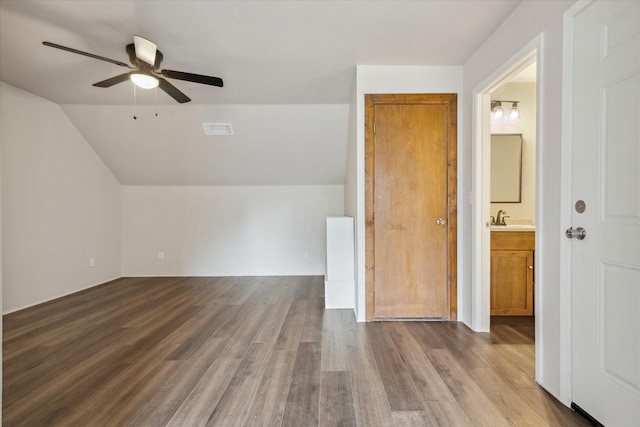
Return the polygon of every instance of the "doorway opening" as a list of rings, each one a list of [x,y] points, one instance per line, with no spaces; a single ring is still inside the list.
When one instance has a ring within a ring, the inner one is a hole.
[[[487,77],[474,91],[473,106],[473,127],[472,131],[473,155],[472,198],[473,202],[472,223],[472,298],[471,307],[472,311],[471,326],[475,332],[490,332],[491,322],[491,216],[497,223],[497,204],[492,209],[491,198],[491,140],[492,94],[533,64],[536,71],[535,96],[535,122],[534,175],[533,202],[535,207],[531,219],[535,225],[535,235],[542,236],[544,222],[540,215],[542,198],[540,157],[542,116],[539,107],[542,103],[541,94],[544,83],[543,76],[540,72],[543,68],[542,35],[538,35],[498,69]],[[545,333],[543,329],[540,315],[543,311],[543,297],[544,285],[538,282],[532,297],[532,302],[535,318],[529,319],[534,322],[535,338],[535,361],[542,361],[542,338]],[[533,263],[526,259],[526,267],[532,266],[532,278],[542,277],[543,269],[540,253],[534,249],[539,246],[539,239],[535,239],[533,246]],[[521,214],[513,208],[515,204],[504,210],[512,220]],[[542,370],[542,363],[535,363],[536,379],[540,377]],[[509,113],[514,103],[505,103],[506,107],[502,111]],[[517,99],[506,99],[504,101],[520,101]],[[518,102],[518,108],[523,106]]]
[[[535,336],[535,322],[534,305],[535,283],[534,266],[536,217],[535,213],[536,189],[535,183],[536,167],[536,112],[537,62],[532,58],[526,62],[533,61],[514,76],[509,77],[490,92],[490,112],[491,151],[489,172],[490,176],[490,315],[490,327],[497,325],[509,325],[533,340]]]

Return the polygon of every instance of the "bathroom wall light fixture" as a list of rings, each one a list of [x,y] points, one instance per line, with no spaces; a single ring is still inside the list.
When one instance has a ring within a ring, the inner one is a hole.
[[[502,117],[504,113],[502,106],[501,101],[491,101],[491,110],[494,116],[494,117],[498,119]]]
[[[507,116],[508,120],[514,120],[519,118],[520,116],[518,105],[519,101],[503,100],[491,100],[491,111],[495,119],[499,119],[503,118],[505,112],[502,106],[502,103],[511,103],[512,105],[510,113],[508,117]]]
[[[512,107],[510,115],[510,119],[513,120],[518,119],[520,114],[519,113],[518,102],[513,102],[512,105]]]

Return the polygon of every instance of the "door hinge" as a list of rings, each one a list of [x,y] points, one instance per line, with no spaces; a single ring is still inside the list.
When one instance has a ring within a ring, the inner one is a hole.
[[[376,131],[376,126],[374,121],[373,126],[373,132],[375,135]]]

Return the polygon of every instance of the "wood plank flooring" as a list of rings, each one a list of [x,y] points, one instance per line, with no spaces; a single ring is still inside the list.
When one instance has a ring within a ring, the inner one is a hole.
[[[4,316],[2,425],[7,426],[296,426],[587,426],[586,422],[535,384],[533,331],[531,323],[495,321],[490,334],[476,334],[458,322],[400,322],[356,323],[352,310],[323,310],[323,277],[125,278]]]

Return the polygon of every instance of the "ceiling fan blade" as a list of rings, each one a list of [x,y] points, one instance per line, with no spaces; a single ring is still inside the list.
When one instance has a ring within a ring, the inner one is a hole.
[[[168,70],[162,70],[161,73],[165,77],[187,81],[219,87],[223,87],[223,81],[221,78],[209,76],[190,73],[178,71]]]
[[[57,44],[45,41],[43,41],[43,45],[50,47],[55,48],[77,54],[104,61],[117,65],[128,68],[132,68],[131,66],[125,63],[108,58],[101,56],[82,51]]]
[[[129,79],[130,77],[130,73],[126,73],[121,75],[120,75],[98,82],[93,84],[93,86],[105,88],[107,88],[123,82]]]
[[[139,36],[134,35],[134,39],[135,53],[137,58],[142,61],[152,66],[155,64],[157,47],[154,43],[149,40]]]
[[[166,79],[162,78],[158,78],[159,82],[159,87],[178,102],[181,103],[185,103],[191,101],[191,99],[170,83]]]
[[[163,55],[161,51],[157,50],[156,49],[156,54],[155,62],[152,69],[157,70],[159,69],[163,59]]]
[[[135,49],[135,45],[132,43],[126,46],[126,51],[129,57],[131,64],[137,64],[138,62],[136,55]]]

